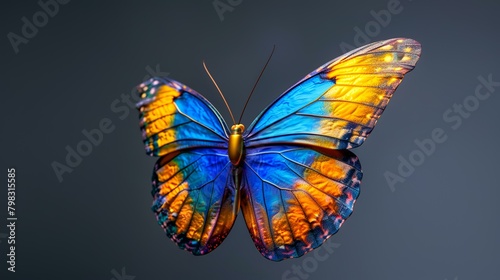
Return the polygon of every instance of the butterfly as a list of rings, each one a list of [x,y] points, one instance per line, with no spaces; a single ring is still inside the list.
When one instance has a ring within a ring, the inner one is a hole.
[[[349,52],[319,67],[286,91],[255,118],[248,128],[237,122],[229,128],[219,112],[201,95],[180,82],[167,78],[153,78],[139,85],[138,89],[141,99],[136,106],[140,112],[140,126],[147,154],[159,157],[155,165],[152,179],[153,211],[156,215],[158,224],[165,230],[167,236],[181,248],[195,255],[204,255],[218,247],[228,235],[240,209],[255,246],[265,258],[275,261],[298,257],[318,247],[336,232],[352,213],[354,204],[359,195],[362,172],[359,160],[349,149],[360,146],[371,132],[405,74],[413,69],[421,53],[421,45],[413,39],[397,38],[369,44]]]

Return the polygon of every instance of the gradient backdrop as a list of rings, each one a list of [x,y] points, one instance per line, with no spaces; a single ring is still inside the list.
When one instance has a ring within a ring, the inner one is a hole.
[[[37,1],[10,1],[1,2],[1,77],[2,99],[1,162],[4,187],[0,187],[0,279],[82,279],[99,280],[200,279],[432,279],[500,279],[500,191],[497,176],[499,164],[498,126],[500,98],[500,39],[498,35],[500,4],[494,1],[350,1],[261,1],[239,0],[198,1],[69,1],[47,16]],[[145,155],[138,125],[137,112],[126,104],[133,87],[150,75],[167,75],[184,83],[206,96],[228,121],[229,117],[221,99],[202,68],[202,58],[207,62],[237,116],[274,43],[276,52],[251,101],[243,120],[246,125],[278,95],[315,68],[344,52],[340,44],[354,46],[394,37],[411,37],[422,43],[422,56],[414,71],[407,75],[368,141],[354,152],[360,157],[364,172],[361,194],[352,216],[318,253],[277,263],[264,259],[254,247],[241,216],[225,242],[208,256],[196,257],[180,250],[164,234],[151,211],[150,178],[155,159]],[[82,132],[97,129],[102,120],[113,128],[87,155],[59,180],[51,165],[55,162],[66,164],[67,148],[74,149],[86,138]],[[16,273],[7,272],[7,170],[10,166],[16,168],[17,189],[16,200]],[[435,128],[443,129],[447,140],[424,155],[415,143],[431,137]],[[385,177],[388,172],[402,177],[391,188]],[[414,168],[398,171],[398,166],[409,159],[413,155]],[[38,26],[36,31],[23,26],[26,20],[33,23],[33,15]],[[494,81],[482,87],[479,77]],[[483,100],[473,97],[478,86]],[[464,112],[454,112],[465,102]]]

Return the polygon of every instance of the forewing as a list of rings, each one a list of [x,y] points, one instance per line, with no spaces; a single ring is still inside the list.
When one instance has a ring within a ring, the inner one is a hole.
[[[223,119],[213,106],[203,96],[179,82],[166,78],[153,78],[137,87],[142,100],[136,105],[140,112],[140,124],[146,151],[149,155],[161,156],[175,151],[200,147],[227,148],[228,129]]]
[[[154,197],[152,209],[156,214],[158,222],[165,230],[166,234],[180,247],[196,255],[203,255],[213,250],[225,239],[233,224],[237,214],[234,206],[235,190],[230,173],[231,168],[226,151],[219,149],[192,149],[181,153],[175,152],[160,158],[154,167],[152,196]]]
[[[249,149],[245,160],[241,191],[241,206],[248,229],[257,248],[263,256],[271,260],[278,261],[289,258],[298,257],[319,246],[339,229],[352,212],[354,203],[359,194],[359,187],[362,174],[360,163],[355,155],[347,150],[316,150],[291,146],[273,146]]]
[[[249,128],[246,135],[246,147],[254,147],[275,144],[299,144],[336,149],[352,148],[361,145],[372,130],[396,89],[401,82],[405,74],[413,69],[421,52],[420,44],[414,40],[397,38],[370,44],[352,51],[323,65],[302,80],[284,93],[273,103],[259,115]]]

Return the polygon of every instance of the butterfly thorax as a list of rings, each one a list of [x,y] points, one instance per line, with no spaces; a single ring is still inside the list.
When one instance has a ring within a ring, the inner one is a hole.
[[[231,128],[231,135],[229,136],[228,151],[228,155],[231,162],[234,166],[239,166],[240,163],[243,158],[244,152],[244,148],[243,133],[246,127],[242,124],[234,124]]]

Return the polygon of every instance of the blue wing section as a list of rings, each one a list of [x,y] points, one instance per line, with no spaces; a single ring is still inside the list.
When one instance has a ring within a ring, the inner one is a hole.
[[[352,212],[354,203],[360,192],[359,188],[362,176],[361,166],[356,156],[347,150],[310,149],[295,146],[273,146],[248,149],[243,168],[243,176],[241,188],[241,207],[248,229],[257,248],[263,256],[271,260],[278,261],[289,258],[299,257],[317,247],[337,231]]]
[[[152,194],[154,199],[152,209],[156,214],[158,222],[164,229],[166,233],[179,247],[196,255],[207,254],[221,244],[230,231],[237,214],[236,193],[231,175],[232,167],[227,154],[227,145],[229,131],[225,122],[213,106],[201,95],[179,82],[165,78],[153,78],[137,87],[142,100],[136,105],[140,112],[140,124],[146,151],[149,155],[160,156],[154,168]]]
[[[279,98],[260,114],[247,130],[246,135],[246,147],[255,147],[278,144],[283,145],[295,144],[328,148],[333,149],[343,149],[356,147],[362,144],[371,132],[405,74],[413,69],[420,56],[421,49],[419,43],[411,39],[397,38],[370,44],[355,50],[331,61],[320,67],[284,93]]]
[[[226,148],[229,131],[223,119],[214,107],[203,96],[179,82],[166,78],[153,78],[137,87],[142,100],[136,105],[140,112],[140,124],[146,151],[149,155],[161,156],[178,150],[200,147]]]
[[[238,210],[235,206],[235,186],[230,175],[232,166],[229,161],[226,150],[218,149],[192,149],[181,152],[174,152],[160,158],[155,166],[153,176],[153,187],[152,194],[154,198],[152,209],[156,214],[158,222],[164,229],[168,237],[172,239],[179,247],[196,255],[207,254],[221,244],[232,227]]]

